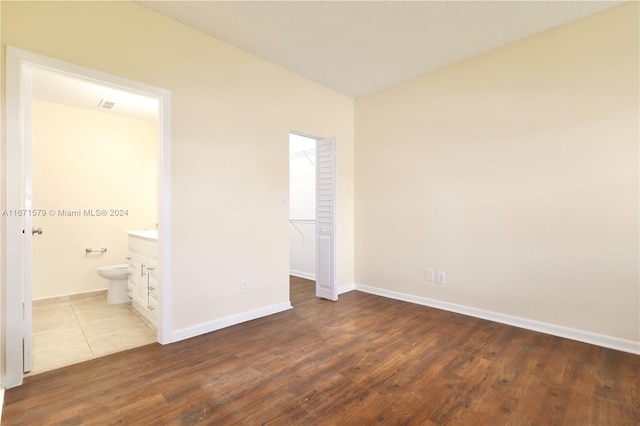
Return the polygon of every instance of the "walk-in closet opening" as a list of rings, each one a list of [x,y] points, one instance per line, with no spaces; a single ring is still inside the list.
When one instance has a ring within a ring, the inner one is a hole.
[[[305,280],[315,281],[316,277],[316,139],[290,132],[289,137],[289,216],[290,276],[303,279],[295,279],[291,281],[291,286],[303,286],[316,284]]]

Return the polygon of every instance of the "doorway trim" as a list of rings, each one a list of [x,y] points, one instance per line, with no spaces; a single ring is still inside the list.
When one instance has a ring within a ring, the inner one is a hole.
[[[159,104],[159,162],[158,223],[160,264],[159,269],[160,288],[159,301],[158,341],[162,344],[171,343],[171,135],[171,94],[169,90],[149,85],[13,47],[6,46],[5,133],[2,164],[3,174],[3,210],[25,210],[23,203],[22,173],[25,163],[23,152],[23,122],[31,117],[24,117],[23,110],[24,96],[22,92],[23,82],[29,70],[40,68],[104,86],[111,87],[156,99]],[[22,313],[24,276],[22,232],[24,225],[20,217],[2,216],[2,274],[0,282],[2,293],[2,386],[8,388],[21,385],[23,377],[23,322]]]

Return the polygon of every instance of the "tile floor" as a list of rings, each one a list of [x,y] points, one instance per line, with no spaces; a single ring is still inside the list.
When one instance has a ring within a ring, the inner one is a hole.
[[[88,297],[74,297],[59,298],[42,301],[34,301],[33,308],[33,368],[28,375],[32,375],[143,345],[157,341],[157,333],[135,314],[130,303],[124,304],[108,305],[106,301],[106,292],[99,292]]]

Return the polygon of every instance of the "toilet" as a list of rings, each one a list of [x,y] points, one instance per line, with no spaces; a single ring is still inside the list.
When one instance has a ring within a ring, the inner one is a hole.
[[[131,300],[127,292],[127,285],[128,279],[127,272],[128,264],[119,264],[115,265],[110,265],[97,268],[97,274],[109,280],[107,295],[107,304],[113,304],[126,303],[131,301]]]

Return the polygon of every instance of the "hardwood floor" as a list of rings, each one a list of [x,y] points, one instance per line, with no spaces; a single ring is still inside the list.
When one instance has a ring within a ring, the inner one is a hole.
[[[315,299],[311,281],[291,278],[292,310],[166,346],[153,344],[26,378],[23,386],[6,391],[2,425],[112,425],[204,425],[208,424],[335,425],[401,424],[406,425],[640,425],[640,356],[633,355],[460,315],[354,291],[341,295],[338,302]]]

